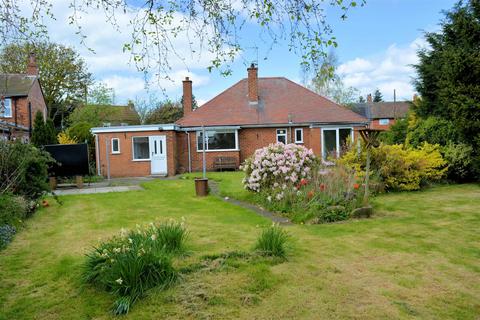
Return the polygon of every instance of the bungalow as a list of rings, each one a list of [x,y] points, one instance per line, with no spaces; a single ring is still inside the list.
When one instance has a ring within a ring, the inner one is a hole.
[[[98,174],[115,177],[130,176],[171,175],[188,171],[201,171],[203,166],[203,148],[205,148],[207,170],[213,170],[219,158],[228,158],[237,167],[257,149],[276,142],[300,144],[312,149],[320,157],[338,156],[347,139],[355,139],[357,130],[366,126],[368,122],[366,118],[321,96],[294,82],[282,77],[258,77],[258,69],[253,64],[248,70],[248,77],[238,82],[200,107],[192,110],[192,81],[187,77],[183,82],[183,100],[184,116],[174,124],[147,125],[93,128],[92,132],[95,136]]]
[[[14,140],[19,139],[24,142],[28,142],[30,138],[32,130],[33,119],[37,111],[41,112],[46,120],[47,116],[47,109],[39,79],[39,69],[33,52],[29,57],[26,73],[22,74],[0,74],[0,138],[6,140]]]

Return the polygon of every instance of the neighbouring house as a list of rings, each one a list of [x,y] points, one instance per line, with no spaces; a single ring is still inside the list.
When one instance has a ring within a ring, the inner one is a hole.
[[[0,138],[7,140],[13,140],[20,139],[24,142],[29,142],[31,134],[34,117],[38,110],[42,113],[46,121],[47,116],[47,109],[39,78],[39,70],[33,52],[29,57],[26,74],[0,74]]]
[[[368,94],[366,103],[357,103],[352,106],[352,110],[369,120],[369,128],[380,130],[387,130],[399,119],[405,118],[411,106],[411,102],[407,101],[383,102],[373,102],[371,94]]]
[[[317,94],[294,82],[282,77],[258,77],[258,69],[253,64],[248,70],[248,77],[238,82],[198,108],[192,110],[192,81],[187,77],[183,82],[183,99],[184,117],[172,124],[106,127],[93,128],[92,132],[95,136],[98,174],[115,177],[126,176],[170,175],[189,171],[201,171],[203,166],[203,150],[205,142],[206,165],[208,170],[215,170],[219,162],[225,161],[237,167],[257,149],[276,142],[300,144],[312,149],[317,155],[325,159],[331,156],[338,156],[347,142],[356,138],[358,129],[365,127],[368,122],[366,118]]]

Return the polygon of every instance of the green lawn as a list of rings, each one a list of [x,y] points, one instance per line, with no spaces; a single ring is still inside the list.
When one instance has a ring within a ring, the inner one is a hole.
[[[293,238],[293,247],[287,262],[274,265],[263,263],[210,272],[199,272],[186,276],[175,286],[167,291],[153,290],[133,307],[125,319],[276,319],[321,318],[396,319],[422,318],[433,319],[478,319],[480,306],[480,185],[454,185],[436,187],[420,192],[390,194],[375,198],[376,216],[372,219],[325,225],[298,225],[287,227]],[[122,227],[131,228],[157,219],[185,217],[190,231],[189,247],[193,254],[186,260],[194,262],[203,254],[236,250],[250,250],[261,226],[271,223],[249,211],[223,202],[215,197],[195,198],[192,179],[151,181],[145,184],[146,191],[62,197],[63,207],[53,202],[50,207],[40,209],[7,249],[0,253],[0,319],[107,319],[112,317],[108,311],[115,297],[82,284],[80,279],[81,267],[86,252],[101,239],[105,239],[117,233]],[[220,181],[222,194],[248,200],[250,195],[240,185],[241,173],[210,174],[210,178]]]

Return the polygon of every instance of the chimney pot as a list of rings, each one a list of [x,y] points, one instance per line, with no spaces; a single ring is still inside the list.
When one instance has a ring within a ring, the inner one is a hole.
[[[372,103],[373,101],[372,96],[373,95],[369,94],[367,96],[367,101],[368,103]]]
[[[250,67],[247,69],[248,75],[248,97],[250,104],[257,104],[259,99],[258,94],[258,69],[254,63],[252,63]]]

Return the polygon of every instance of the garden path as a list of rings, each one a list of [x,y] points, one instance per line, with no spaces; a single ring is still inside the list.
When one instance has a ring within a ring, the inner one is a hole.
[[[220,197],[223,201],[234,204],[241,207],[248,209],[264,217],[269,219],[273,222],[282,225],[292,225],[293,223],[287,218],[276,215],[276,214],[256,205],[228,197],[222,197],[220,194],[218,184],[217,182],[210,179],[209,184],[210,190],[213,195]]]

